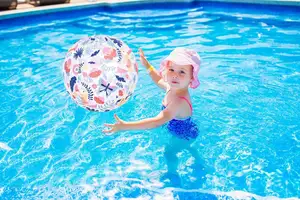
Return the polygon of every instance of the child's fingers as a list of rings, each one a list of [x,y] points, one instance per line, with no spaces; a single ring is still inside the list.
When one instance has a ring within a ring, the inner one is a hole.
[[[140,60],[143,62],[147,61],[147,60],[144,55],[141,55],[140,53]]]
[[[120,118],[115,114],[114,113],[114,118],[119,122],[121,122]]]
[[[113,124],[106,124],[105,122],[104,126],[109,127],[113,127],[115,125]]]
[[[140,56],[144,57],[144,53],[142,49],[140,48],[139,47],[139,52]]]
[[[103,130],[102,131],[104,134],[108,136],[113,134],[114,133],[114,129],[112,127],[111,129]]]
[[[106,135],[112,135],[113,133],[113,129],[109,129],[107,130],[103,130],[102,132]]]

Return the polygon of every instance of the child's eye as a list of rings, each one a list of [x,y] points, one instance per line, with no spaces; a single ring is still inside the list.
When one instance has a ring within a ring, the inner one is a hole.
[[[185,74],[185,72],[184,71],[180,71],[181,74]]]
[[[169,69],[169,71],[174,72],[174,69]]]

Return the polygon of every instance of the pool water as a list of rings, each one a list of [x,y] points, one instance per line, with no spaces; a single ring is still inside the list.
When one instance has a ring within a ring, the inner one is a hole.
[[[0,199],[186,199],[262,199],[263,197],[296,199],[300,197],[300,50],[300,9],[285,7],[211,3],[194,3],[192,4],[176,4],[166,9],[171,4],[107,7],[49,14],[37,17],[26,17],[21,20],[0,20]],[[155,116],[159,111],[164,93],[155,86],[139,61],[139,80],[134,94],[127,103],[113,112],[99,113],[91,112],[79,107],[71,100],[64,87],[62,73],[62,63],[67,50],[77,41],[83,37],[98,34],[111,35],[120,38],[136,52],[141,46],[150,62],[158,68],[160,61],[176,47],[181,46],[192,48],[198,51],[202,60],[199,78],[202,84],[195,90],[191,90],[195,121],[199,125],[200,135],[193,145],[199,152],[203,165],[201,169],[193,167],[194,159],[187,151],[179,152],[178,177],[174,178],[168,172],[163,150],[171,139],[170,134],[163,128],[141,131],[126,131],[110,136],[102,135],[103,123],[113,123],[113,114],[117,113],[121,119],[132,120]]]

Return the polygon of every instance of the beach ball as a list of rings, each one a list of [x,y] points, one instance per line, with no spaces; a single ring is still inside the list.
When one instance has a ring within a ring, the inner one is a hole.
[[[138,66],[134,55],[131,49],[121,40],[111,36],[103,35],[96,35],[98,36],[85,37],[81,39],[72,46],[66,54],[62,68],[65,88],[73,100],[80,106],[91,111],[96,111],[103,112],[110,111],[119,107],[128,101],[135,89],[138,78]]]

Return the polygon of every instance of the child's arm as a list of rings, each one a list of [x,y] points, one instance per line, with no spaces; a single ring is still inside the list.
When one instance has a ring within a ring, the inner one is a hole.
[[[117,122],[114,124],[103,124],[111,129],[107,130],[103,130],[104,133],[112,133],[124,130],[139,130],[150,129],[155,128],[164,124],[176,117],[178,110],[178,102],[172,102],[168,104],[167,108],[162,111],[156,116],[154,117],[141,120],[132,122],[127,122],[122,120],[115,114],[114,116]]]
[[[142,64],[146,67],[148,71],[150,76],[154,82],[155,83],[161,88],[165,90],[167,89],[167,85],[155,68],[150,64],[146,58],[145,59],[144,53],[141,48],[140,50],[139,48],[140,57]]]

